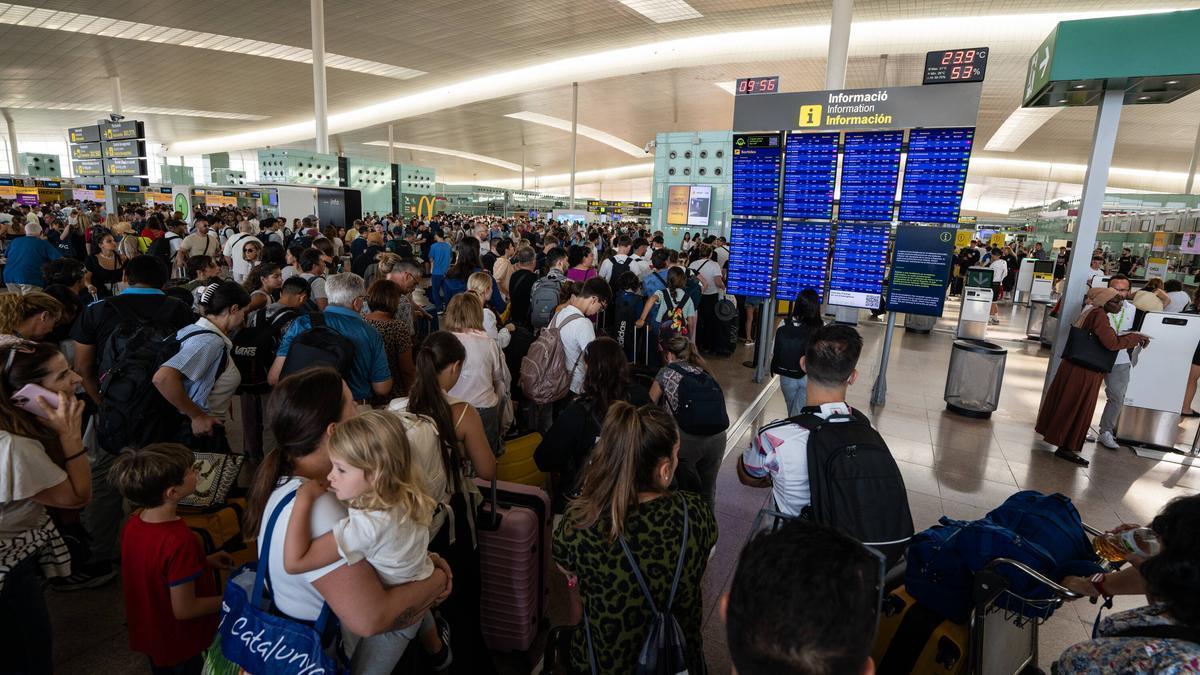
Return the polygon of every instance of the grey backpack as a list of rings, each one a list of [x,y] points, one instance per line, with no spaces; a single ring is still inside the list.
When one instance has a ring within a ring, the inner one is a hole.
[[[535,282],[531,293],[530,312],[531,324],[535,330],[548,326],[559,304],[562,285],[566,278],[555,270]]]

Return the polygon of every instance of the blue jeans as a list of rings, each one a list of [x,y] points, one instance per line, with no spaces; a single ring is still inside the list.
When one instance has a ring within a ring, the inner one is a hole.
[[[433,303],[439,312],[445,309],[445,304],[443,294],[444,275],[431,275],[431,291],[432,297],[429,298]]]
[[[801,414],[801,409],[806,405],[807,397],[806,387],[807,383],[807,376],[800,378],[794,378],[780,375],[780,388],[783,394],[786,404],[789,418]]]

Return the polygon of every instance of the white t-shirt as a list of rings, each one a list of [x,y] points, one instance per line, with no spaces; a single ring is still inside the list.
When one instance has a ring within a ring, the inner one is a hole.
[[[269,552],[269,578],[273,601],[280,611],[293,618],[304,621],[316,621],[325,602],[312,583],[347,563],[343,559],[323,568],[296,575],[288,575],[284,569],[284,549],[287,528],[294,501],[282,509],[271,538],[271,548]],[[346,508],[332,493],[325,493],[314,502],[310,520],[311,535],[314,539],[332,531],[335,526],[349,514]],[[263,515],[258,538],[259,555],[261,559],[266,526],[275,508],[284,497],[298,489],[303,479],[292,477],[278,486],[269,498]]]
[[[811,499],[807,454],[808,430],[796,424],[783,420],[764,426],[753,439],[751,445],[743,452],[742,461],[747,474],[756,478],[771,476],[773,497],[778,511],[788,516],[798,516]],[[850,414],[850,407],[843,402],[821,404],[818,416],[825,419],[836,413]]]
[[[720,289],[716,285],[715,278],[721,274],[721,267],[719,263],[711,260],[706,259],[693,262],[688,267],[697,272],[698,276],[702,279],[703,283],[702,295],[711,295],[719,293]]]
[[[990,265],[993,273],[993,283],[1002,283],[1008,272],[1008,266],[1006,261],[1001,257],[996,257]]]
[[[348,515],[334,526],[333,533],[339,552],[350,565],[364,559],[374,568],[384,585],[392,586],[411,581],[423,580],[432,574],[434,567],[428,555],[429,531],[427,526],[418,524],[406,516],[398,516],[391,512],[350,508]]]
[[[1190,299],[1187,293],[1183,291],[1175,291],[1166,293],[1170,301],[1164,308],[1164,312],[1178,313],[1184,311],[1189,303]]]
[[[1099,270],[1093,270],[1089,269],[1089,273],[1088,286],[1092,288],[1098,288],[1103,287],[1103,278],[1107,275],[1103,268]]]
[[[723,246],[714,247],[714,252],[717,259],[716,261],[721,268],[728,262],[730,255],[729,249]]]
[[[511,379],[506,362],[495,340],[482,331],[454,332],[453,334],[463,346],[466,354],[458,381],[448,393],[452,396],[469,403],[477,408],[491,408],[497,406],[507,389]]]
[[[1133,326],[1136,313],[1136,308],[1129,300],[1122,300],[1122,310],[1108,315],[1110,324],[1115,332],[1119,335],[1123,335],[1133,330]],[[1118,350],[1114,365],[1122,365],[1131,363],[1128,350]]]
[[[565,364],[572,374],[570,391],[576,394],[581,394],[586,369],[582,361],[583,352],[590,343],[596,339],[594,326],[579,309],[571,305],[566,305],[553,319],[554,325],[560,328],[560,338],[564,348]],[[585,320],[573,320],[567,325],[568,321],[572,315],[582,316]]]
[[[4,431],[0,431],[0,484],[0,539],[15,537],[37,526],[46,514],[44,506],[32,499],[37,494],[66,480],[68,475],[48,457],[41,443],[33,439]]]

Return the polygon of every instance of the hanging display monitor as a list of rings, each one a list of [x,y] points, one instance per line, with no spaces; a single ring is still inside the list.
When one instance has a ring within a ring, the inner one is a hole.
[[[779,173],[782,149],[779,134],[740,134],[734,136],[732,166],[732,215],[737,216],[776,216],[779,189]]]
[[[957,223],[964,193],[975,130],[971,128],[945,128],[941,129],[915,129],[910,132],[908,150],[900,204],[899,220],[911,222]]]
[[[946,288],[953,259],[956,230],[956,226],[923,226],[902,224],[897,227],[893,253],[887,302],[887,310],[938,317],[942,315]]]
[[[838,220],[871,221],[891,221],[898,178],[903,131],[886,131],[882,132],[846,132],[843,152],[838,215]]]
[[[847,223],[839,223],[835,237],[829,285],[828,304],[832,305],[876,309],[880,307],[883,283],[885,275],[890,226]]]
[[[727,291],[732,294],[749,297],[766,298],[770,296],[771,269],[775,246],[775,221],[743,219],[735,218],[731,222],[730,255],[728,266],[728,278]]]
[[[793,133],[788,136],[786,145],[783,190],[783,216],[791,218],[804,218],[828,220],[832,218],[837,168],[838,133],[813,133],[807,134]]]
[[[824,291],[831,236],[831,224],[827,222],[784,222],[782,226],[776,297],[782,300],[792,300],[802,289],[811,288],[821,295]]]
[[[707,227],[709,223],[709,217],[712,194],[712,186],[691,186],[689,195],[686,225],[691,226]]]

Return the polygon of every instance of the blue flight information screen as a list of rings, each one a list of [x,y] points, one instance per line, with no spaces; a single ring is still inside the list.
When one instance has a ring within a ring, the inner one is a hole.
[[[828,220],[832,218],[837,169],[838,133],[818,133],[802,134],[789,134],[786,145],[783,190],[783,216],[790,218],[804,218]]]
[[[891,221],[899,172],[900,157],[904,131],[885,131],[881,132],[846,132],[843,152],[838,220],[872,221]]]
[[[737,216],[775,216],[777,212],[780,164],[782,153],[780,134],[740,134],[734,136],[732,164],[732,215]]]
[[[899,220],[912,222],[957,223],[964,192],[975,130],[971,128],[945,128],[941,129],[915,129],[910,132],[909,145],[902,190]]]
[[[831,224],[823,222],[784,222],[782,228],[776,297],[782,300],[793,300],[803,289],[810,288],[823,295],[826,278],[826,270],[830,252]]]
[[[835,239],[829,286],[828,304],[833,305],[876,309],[880,307],[883,282],[885,278],[890,225],[878,225],[839,223]]]
[[[775,248],[775,221],[742,219],[731,219],[730,255],[728,263],[728,292],[735,295],[759,298],[766,298],[770,296],[771,284],[771,271]]]

